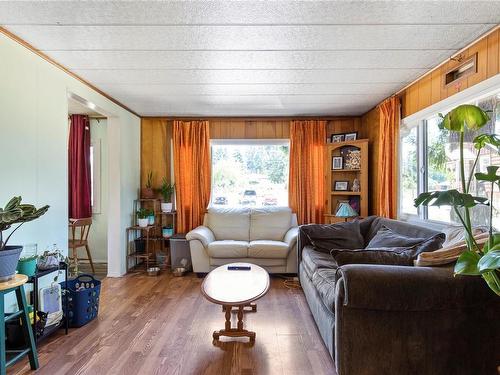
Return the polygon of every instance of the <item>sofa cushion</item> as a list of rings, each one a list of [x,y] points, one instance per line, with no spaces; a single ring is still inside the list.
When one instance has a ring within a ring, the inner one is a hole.
[[[306,234],[310,242],[316,250],[323,252],[330,253],[330,249],[359,249],[364,247],[364,240],[361,235],[359,223],[357,220],[352,222],[344,222],[333,224],[318,224],[304,225],[301,227],[301,231]]]
[[[312,279],[313,274],[319,269],[322,268],[336,269],[337,265],[336,264],[330,255],[323,252],[316,251],[311,246],[305,246],[302,251],[302,262],[303,268],[310,279]]]
[[[334,313],[335,309],[335,287],[337,270],[328,268],[320,268],[314,273],[312,278],[312,282],[318,293],[324,305],[328,308],[330,312]]]
[[[384,226],[399,234],[415,238],[428,238],[441,232],[440,231],[406,222],[374,216],[376,217],[371,216],[364,219],[360,220],[360,226],[362,234],[365,240],[365,246],[361,247],[364,248],[383,226]]]
[[[281,241],[261,240],[256,240],[249,243],[248,253],[248,257],[255,258],[286,258],[290,249],[287,243]]]
[[[290,208],[286,207],[276,207],[274,208],[268,208],[252,209],[250,213],[250,241],[259,240],[267,240],[282,241],[286,233],[292,227],[292,212]]]
[[[216,240],[234,240],[247,241],[249,240],[250,220],[250,209],[246,208],[209,208],[207,215],[206,225],[211,229],[215,236]]]
[[[433,251],[437,250],[441,247],[444,240],[444,234],[441,233],[410,247],[399,247],[371,248],[355,250],[348,250],[340,249],[331,251],[332,258],[339,267],[348,264],[368,264],[393,265],[412,266],[420,253]]]
[[[366,247],[368,249],[373,248],[396,247],[408,247],[413,246],[426,240],[426,238],[416,237],[411,237],[401,234],[397,233],[384,225],[370,241]]]
[[[219,258],[234,258],[247,257],[248,253],[248,247],[249,243],[246,241],[222,240],[220,241],[215,241],[210,243],[207,248],[207,251],[210,257]]]

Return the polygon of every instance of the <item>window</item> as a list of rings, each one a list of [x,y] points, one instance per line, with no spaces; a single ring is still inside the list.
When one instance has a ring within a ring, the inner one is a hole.
[[[402,126],[400,137],[400,214],[401,218],[417,217],[422,219],[448,223],[458,223],[458,219],[450,207],[441,207],[433,206],[417,208],[413,207],[413,201],[421,192],[430,191],[439,191],[453,189],[462,190],[460,180],[459,162],[460,158],[458,134],[439,128],[440,119],[437,112],[435,114]],[[477,151],[474,147],[472,141],[479,134],[487,132],[500,133],[500,93],[497,92],[478,99],[467,101],[489,111],[492,120],[482,129],[477,132],[470,131],[466,133],[464,147],[465,171],[466,177],[472,172],[486,171],[488,165],[500,165],[500,158],[494,150],[487,148],[482,149],[476,164]],[[488,223],[489,208],[485,206],[477,206],[473,208],[471,217],[474,225],[484,225]],[[479,196],[489,196],[492,187],[472,179],[470,193]],[[493,226],[500,229],[500,193],[497,187],[494,192],[493,206],[498,208],[493,212]],[[461,103],[457,103],[439,112],[444,114]]]
[[[211,205],[218,206],[244,207],[251,206],[288,206],[289,145],[289,141],[271,140],[218,140],[214,140],[211,144],[212,174]]]

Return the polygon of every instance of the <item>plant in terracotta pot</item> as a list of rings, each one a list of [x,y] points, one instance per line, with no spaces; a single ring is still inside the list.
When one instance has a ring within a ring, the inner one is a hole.
[[[165,177],[164,177],[162,181],[162,184],[160,188],[160,192],[163,198],[164,202],[161,203],[161,208],[162,212],[171,212],[173,208],[172,197],[174,193],[175,189],[175,184],[170,184]]]
[[[18,245],[6,245],[13,233],[25,223],[37,219],[46,213],[49,208],[48,204],[38,209],[34,206],[29,204],[21,204],[22,198],[19,196],[11,199],[4,208],[0,208],[0,281],[6,281],[14,277],[20,255],[23,247]],[[13,225],[15,227],[8,236],[4,239],[4,231],[9,230]]]
[[[142,198],[147,199],[149,199],[154,198],[153,179],[153,172],[151,171],[149,171],[147,177],[145,188],[142,189],[142,193],[141,194]]]
[[[464,139],[467,131],[477,131],[484,127],[490,119],[486,112],[474,105],[461,105],[454,109],[444,116],[440,115],[442,120],[439,126],[452,132],[458,133],[460,157],[460,190],[434,191],[420,194],[415,201],[415,206],[451,206],[461,224],[464,228],[467,250],[461,254],[456,263],[454,269],[455,273],[459,274],[482,277],[493,292],[500,296],[500,233],[494,233],[492,225],[493,209],[493,195],[496,188],[500,188],[500,175],[497,175],[498,166],[493,165],[488,167],[486,173],[475,173],[476,167],[483,149],[487,147],[491,150],[500,154],[500,139],[499,135],[484,133],[475,137],[473,143],[476,153],[476,157],[471,169],[466,175],[464,152]],[[471,209],[478,205],[489,205],[489,238],[484,245],[479,245],[473,235],[472,218],[472,213]],[[480,197],[471,195],[471,184],[474,177],[479,182],[487,185],[490,192],[488,197]]]
[[[138,226],[144,228],[148,226],[149,224],[149,210],[145,208],[142,208],[137,211],[137,216]]]

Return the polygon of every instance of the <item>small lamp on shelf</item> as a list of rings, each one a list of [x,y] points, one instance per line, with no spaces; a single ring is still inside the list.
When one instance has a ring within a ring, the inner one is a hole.
[[[359,215],[348,203],[344,202],[340,203],[340,204],[335,216],[338,217],[344,218],[347,223],[348,218],[358,217]]]

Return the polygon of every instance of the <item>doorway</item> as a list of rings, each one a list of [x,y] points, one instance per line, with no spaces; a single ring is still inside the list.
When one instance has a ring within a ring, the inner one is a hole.
[[[68,126],[71,127],[71,121],[84,118],[85,124],[85,131],[90,131],[90,143],[82,141],[82,147],[90,148],[83,153],[84,157],[78,159],[78,163],[82,163],[81,168],[87,168],[90,163],[90,202],[88,202],[88,193],[82,198],[86,204],[90,203],[90,219],[79,217],[69,217],[69,241],[71,246],[72,240],[78,242],[82,238],[80,233],[83,229],[89,231],[83,235],[87,246],[69,249],[70,265],[74,272],[92,274],[100,280],[108,274],[108,141],[107,137],[108,131],[108,118],[104,115],[74,99],[69,96],[68,101]],[[72,172],[71,160],[68,160],[69,170],[68,179],[72,178]],[[71,132],[67,131],[70,136],[68,143],[68,148],[76,148],[70,145]],[[78,258],[86,258],[79,260],[75,260],[73,254],[77,254]],[[75,195],[73,195],[73,202],[68,205],[75,204]],[[73,185],[78,180],[73,177]],[[70,152],[69,150],[67,158],[71,159]],[[70,209],[70,216],[74,216],[71,211],[75,211]],[[78,204],[78,193],[76,199]]]

